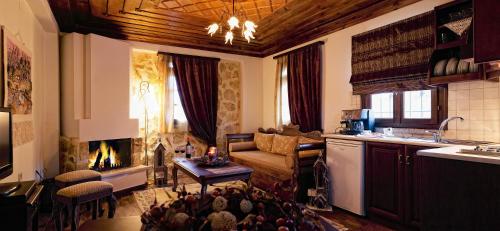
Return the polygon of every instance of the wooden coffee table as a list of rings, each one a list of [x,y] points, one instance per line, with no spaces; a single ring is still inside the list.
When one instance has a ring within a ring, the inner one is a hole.
[[[189,176],[196,181],[202,185],[200,194],[203,196],[206,194],[207,189],[207,185],[212,184],[231,181],[242,180],[248,184],[251,175],[253,171],[250,167],[243,166],[233,162],[221,167],[209,167],[199,166],[197,162],[193,159],[179,158],[174,158],[173,162],[174,164],[172,171],[173,181],[173,191],[176,191],[178,184],[177,172],[180,170]]]

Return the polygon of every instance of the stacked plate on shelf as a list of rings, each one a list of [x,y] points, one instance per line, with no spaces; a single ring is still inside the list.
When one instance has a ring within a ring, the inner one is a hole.
[[[449,59],[444,59],[440,60],[436,63],[434,67],[433,76],[443,76],[448,75],[463,74],[473,72],[478,72],[479,70],[479,65],[471,62],[465,61],[464,59],[460,59],[453,57]]]

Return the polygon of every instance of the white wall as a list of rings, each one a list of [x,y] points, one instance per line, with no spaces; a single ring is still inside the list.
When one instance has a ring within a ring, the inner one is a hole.
[[[291,50],[313,42],[322,40],[325,41],[323,57],[324,70],[323,75],[323,127],[325,133],[332,133],[339,124],[341,110],[350,109],[355,105],[359,106],[359,102],[352,102],[360,99],[357,97],[352,97],[352,87],[349,82],[351,75],[351,36],[370,30],[407,18],[432,10],[436,6],[449,2],[451,0],[424,0],[419,2],[367,21],[345,29],[338,31],[315,40],[290,49]],[[263,63],[263,119],[263,127],[274,127],[274,103],[272,99],[274,98],[274,88],[276,61],[272,58],[275,54],[264,58]]]
[[[93,34],[85,35],[72,33],[63,35],[61,44],[62,60],[62,85],[61,92],[63,96],[61,103],[63,117],[62,122],[62,135],[77,138],[81,141],[88,141],[137,137],[139,133],[138,120],[130,118],[129,108],[130,74],[130,46],[125,42]]]
[[[32,115],[14,115],[14,122],[27,121],[33,122],[35,140],[14,148],[14,171],[12,175],[0,182],[10,182],[18,179],[18,174],[22,174],[22,180],[30,180],[35,178],[35,170],[47,169],[47,176],[53,176],[58,173],[59,149],[59,76],[58,42],[57,25],[53,19],[47,2],[42,1],[10,0],[2,0],[0,4],[0,25],[2,25],[32,52],[32,78],[33,90],[32,94],[33,110]]]

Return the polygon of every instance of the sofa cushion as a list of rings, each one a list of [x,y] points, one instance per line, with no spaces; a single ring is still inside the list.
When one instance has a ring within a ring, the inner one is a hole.
[[[292,155],[294,152],[297,145],[298,139],[298,137],[294,136],[289,136],[275,135],[272,146],[272,153],[274,153],[284,155]]]
[[[299,145],[300,144],[317,143],[322,143],[325,141],[316,139],[300,136],[298,140]]]
[[[258,169],[270,169],[276,172],[284,174],[288,176],[291,176],[293,172],[293,160],[291,163],[287,160],[287,156],[260,151],[247,151],[243,152],[233,152],[229,155],[237,162],[242,163]]]
[[[261,151],[267,152],[271,152],[272,150],[273,140],[275,135],[273,134],[267,134],[259,133],[255,133],[254,137],[254,141],[256,144],[257,148]]]
[[[230,143],[229,146],[229,152],[244,151],[253,150],[257,150],[257,147],[255,142],[253,141],[248,141],[246,142],[242,142]]]

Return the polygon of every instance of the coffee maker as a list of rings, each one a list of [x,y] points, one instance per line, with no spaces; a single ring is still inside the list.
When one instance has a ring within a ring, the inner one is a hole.
[[[361,134],[365,130],[369,130],[374,131],[374,117],[375,116],[371,115],[370,109],[356,109],[352,110],[342,110],[341,121],[342,128],[339,132],[341,134],[350,135],[354,135]]]

